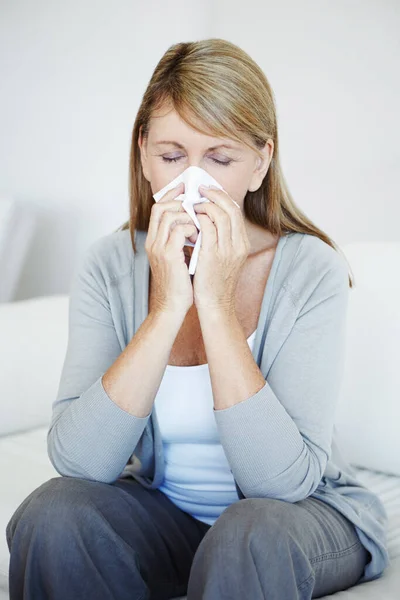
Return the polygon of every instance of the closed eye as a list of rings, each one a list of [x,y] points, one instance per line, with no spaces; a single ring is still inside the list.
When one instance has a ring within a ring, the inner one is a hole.
[[[216,159],[212,158],[211,159],[212,161],[220,165],[227,166],[232,162],[234,162],[232,160],[226,161],[220,161]],[[169,163],[179,161],[181,157],[167,158],[169,157],[162,157],[163,161],[164,161]]]

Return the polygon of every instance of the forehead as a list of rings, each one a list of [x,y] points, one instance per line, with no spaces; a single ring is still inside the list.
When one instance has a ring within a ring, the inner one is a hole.
[[[243,146],[236,141],[226,137],[217,137],[211,134],[207,134],[200,132],[193,128],[181,118],[178,112],[172,107],[168,106],[154,111],[150,119],[149,136],[149,142],[162,148],[171,145],[184,148],[186,142],[191,142],[195,141],[202,145],[205,144],[210,148],[223,145],[228,148],[234,150],[242,150]],[[201,123],[198,128],[205,129],[205,125]],[[196,118],[192,117],[195,123]]]

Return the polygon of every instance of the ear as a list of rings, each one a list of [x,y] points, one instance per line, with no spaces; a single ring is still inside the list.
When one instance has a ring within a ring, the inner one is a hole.
[[[150,179],[148,169],[147,145],[147,138],[142,136],[142,126],[140,126],[139,131],[138,141],[138,145],[140,150],[140,156],[143,174],[146,180],[150,182]]]
[[[256,162],[256,166],[253,172],[249,185],[249,191],[256,191],[260,187],[263,180],[268,171],[270,163],[272,159],[274,148],[274,143],[272,139],[268,139],[264,147],[261,151],[263,158],[257,157]]]

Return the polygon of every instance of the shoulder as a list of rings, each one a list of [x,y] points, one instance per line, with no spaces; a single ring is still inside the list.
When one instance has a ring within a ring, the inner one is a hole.
[[[282,254],[283,269],[282,276],[282,285],[289,289],[295,301],[301,303],[313,294],[319,294],[323,297],[341,291],[347,293],[349,289],[349,266],[346,259],[340,250],[334,248],[318,237],[308,234],[295,232],[288,235],[286,244]]]
[[[126,230],[114,232],[101,237],[91,243],[85,251],[81,260],[81,265],[84,270],[88,270],[92,272],[94,276],[101,277],[107,283],[120,278],[133,270],[133,259],[134,255],[130,232],[127,228]]]
[[[309,270],[310,268],[314,272],[325,272],[329,270],[348,270],[348,264],[340,250],[334,248],[320,238],[311,234],[299,233],[293,234],[293,242],[295,249],[294,255],[295,263],[298,268]]]

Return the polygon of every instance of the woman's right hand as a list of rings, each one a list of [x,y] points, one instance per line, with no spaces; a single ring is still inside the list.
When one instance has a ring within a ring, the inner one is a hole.
[[[184,184],[180,183],[177,187],[167,191],[163,197],[152,206],[151,215],[145,245],[145,249],[148,255],[152,275],[151,300],[151,310],[167,311],[185,315],[193,303],[193,288],[183,250],[186,238],[195,243],[198,236],[198,230],[189,214],[182,208],[182,201],[174,198],[184,192]]]

